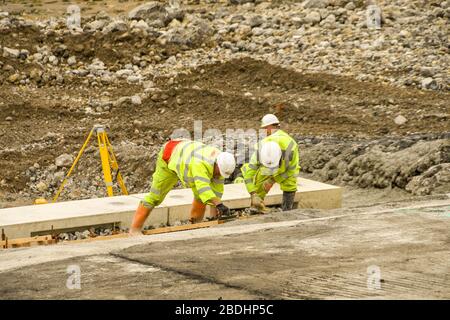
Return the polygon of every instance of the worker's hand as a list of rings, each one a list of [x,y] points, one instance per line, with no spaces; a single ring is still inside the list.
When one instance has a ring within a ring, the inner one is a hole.
[[[227,216],[231,213],[229,208],[222,203],[221,203],[217,205],[216,204],[216,208],[218,212],[218,217],[220,218],[222,215]]]
[[[255,193],[251,194],[251,209],[250,207],[251,212],[258,213],[262,213],[266,212],[266,208],[264,203],[262,199]]]
[[[143,234],[141,230],[141,229],[130,228],[129,233],[130,236],[142,236]]]
[[[252,193],[251,196],[251,206],[256,208],[261,209],[264,205],[263,201],[256,193]]]

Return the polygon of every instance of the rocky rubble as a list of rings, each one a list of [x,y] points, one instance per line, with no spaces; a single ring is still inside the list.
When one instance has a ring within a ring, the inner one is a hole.
[[[72,200],[87,198],[103,197],[106,196],[106,192],[99,154],[97,145],[93,144],[87,148],[73,172],[69,178],[61,195],[61,199]],[[114,146],[114,152],[119,159],[124,159],[118,164],[124,175],[124,181],[130,193],[136,193],[147,190],[151,180],[151,174],[154,170],[157,152],[159,152],[159,146],[149,147],[144,148],[133,143],[129,142],[122,142],[121,144]],[[27,189],[20,192],[20,197],[31,198],[36,198],[40,197],[48,199],[52,199],[60,186],[74,160],[76,155],[63,154],[55,159],[55,163],[43,168],[37,163],[27,169],[23,174],[30,179],[27,185]],[[115,184],[113,189],[115,194],[121,194],[120,188]],[[144,184],[146,188],[137,187]],[[132,174],[124,174],[125,172],[129,172]]]
[[[300,143],[302,171],[311,174],[318,179],[338,184],[346,184],[366,188],[370,187],[381,188],[400,188],[417,195],[427,195],[433,193],[447,193],[450,189],[450,137],[447,133],[439,137],[415,135],[399,139],[392,139],[386,138],[381,140],[348,142],[336,141],[309,141],[301,139]]]
[[[300,71],[326,72],[353,76],[363,81],[370,80],[402,86],[413,86],[428,90],[449,90],[448,21],[450,14],[449,1],[416,1],[402,0],[377,2],[382,11],[382,28],[378,30],[367,29],[365,1],[334,0],[294,2],[286,2],[239,1],[226,4],[205,3],[201,8],[185,5],[178,7],[156,2],[145,3],[130,11],[126,17],[113,17],[103,12],[91,17],[82,17],[82,32],[68,30],[62,17],[36,22],[4,12],[0,13],[0,30],[6,35],[28,30],[47,40],[42,44],[36,44],[33,40],[16,45],[14,36],[2,44],[0,66],[4,71],[0,77],[0,82],[26,85],[32,83],[58,85],[71,82],[74,76],[99,86],[123,80],[133,83],[140,83],[161,75],[175,75],[201,65],[248,56]],[[121,58],[111,61],[112,56],[102,56],[99,49],[90,45],[97,41],[102,41],[105,50],[113,45]],[[72,44],[79,37],[90,40],[84,43]],[[143,46],[151,47],[148,51],[142,50]],[[127,41],[132,47],[122,46]]]

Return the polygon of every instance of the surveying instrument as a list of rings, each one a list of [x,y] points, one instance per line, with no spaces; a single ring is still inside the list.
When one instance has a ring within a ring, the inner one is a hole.
[[[113,151],[112,146],[107,136],[105,129],[102,125],[94,125],[68,172],[67,173],[58,191],[54,197],[52,203],[56,202],[70,176],[88,144],[94,134],[97,135],[99,150],[104,178],[108,196],[110,197],[114,196],[113,191],[113,176],[120,188],[123,195],[129,195],[120,172],[117,160]]]

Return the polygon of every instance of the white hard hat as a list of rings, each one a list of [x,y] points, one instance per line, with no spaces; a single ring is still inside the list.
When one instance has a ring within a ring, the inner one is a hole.
[[[262,119],[261,128],[263,128],[267,126],[275,124],[279,124],[279,121],[277,117],[273,114],[266,114]]]
[[[232,153],[226,152],[221,152],[217,157],[216,161],[221,175],[225,178],[228,178],[234,171],[236,166],[236,162],[234,157]]]
[[[280,147],[277,142],[270,141],[263,144],[260,150],[260,161],[263,166],[269,168],[274,168],[279,166],[280,158],[281,160],[282,152]]]

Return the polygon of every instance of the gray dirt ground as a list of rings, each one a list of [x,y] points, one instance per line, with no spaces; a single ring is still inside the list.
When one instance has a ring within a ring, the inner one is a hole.
[[[313,210],[298,210],[227,223],[214,228],[154,236],[79,244],[71,244],[8,250],[0,253],[0,295],[4,299],[251,299],[368,299],[373,298],[398,299],[450,299],[450,237],[448,232],[450,225],[450,201],[448,196],[427,197],[424,201],[407,199],[382,205],[376,203],[381,194],[367,198],[366,207],[361,207],[362,201],[353,201],[359,206],[327,211]],[[81,270],[81,290],[69,290],[66,286],[68,265],[79,265]],[[368,268],[380,267],[381,290],[368,289]],[[350,192],[354,199],[363,197]]]

